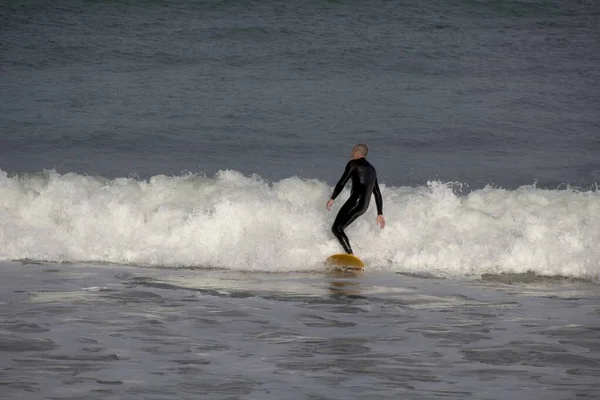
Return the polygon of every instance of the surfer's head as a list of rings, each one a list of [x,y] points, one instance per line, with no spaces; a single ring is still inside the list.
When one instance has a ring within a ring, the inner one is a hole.
[[[356,144],[352,149],[352,159],[356,159],[364,157],[366,157],[368,153],[368,147],[364,144]]]

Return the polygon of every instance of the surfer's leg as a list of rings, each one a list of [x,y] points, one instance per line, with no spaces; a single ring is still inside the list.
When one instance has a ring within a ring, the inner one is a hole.
[[[344,232],[342,227],[340,225],[334,224],[332,227],[332,231],[342,246],[344,250],[347,254],[353,254],[348,238]]]
[[[332,226],[332,232],[336,237],[342,246],[345,252],[349,254],[353,254],[348,238],[343,230],[365,212],[360,206],[360,202],[354,199],[349,199],[341,208]]]
[[[346,221],[344,220],[338,220],[337,218],[332,227],[332,231],[342,246],[345,252],[349,254],[353,254],[353,252],[347,236],[344,231],[345,227],[346,227],[356,219],[361,214],[354,214],[351,219]]]

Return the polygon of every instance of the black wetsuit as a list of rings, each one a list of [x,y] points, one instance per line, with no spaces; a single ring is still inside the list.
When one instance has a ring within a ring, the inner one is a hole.
[[[348,255],[353,253],[348,239],[344,232],[346,227],[367,211],[370,203],[371,195],[375,196],[378,216],[383,214],[383,204],[381,195],[378,184],[376,170],[365,158],[360,158],[349,161],[341,178],[334,189],[331,199],[335,199],[340,193],[346,184],[349,178],[352,178],[352,185],[350,197],[342,207],[337,216],[332,227],[332,231]]]

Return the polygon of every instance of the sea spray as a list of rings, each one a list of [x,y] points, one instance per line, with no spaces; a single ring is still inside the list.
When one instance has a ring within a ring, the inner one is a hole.
[[[108,179],[71,173],[62,175],[52,170],[33,175],[10,176],[0,170],[0,258],[12,260],[26,259],[63,262],[104,262],[163,267],[208,267],[252,271],[319,271],[326,256],[342,251],[329,228],[349,192],[346,188],[330,213],[324,207],[332,189],[325,182],[294,177],[270,183],[257,176],[247,176],[227,169],[210,178],[193,174],[178,176],[155,176],[147,180],[132,178]],[[597,279],[600,275],[600,195],[595,191],[578,191],[574,189],[546,190],[531,185],[512,190],[489,187],[461,194],[453,183],[432,181],[420,187],[391,187],[381,184],[387,226],[382,231],[375,224],[375,205],[346,230],[354,249],[370,269],[433,274],[437,276],[480,276],[486,273],[522,273],[530,271],[538,274]]]

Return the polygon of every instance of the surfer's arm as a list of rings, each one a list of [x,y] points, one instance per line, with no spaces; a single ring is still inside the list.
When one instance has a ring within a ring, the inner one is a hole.
[[[377,214],[379,215],[383,215],[383,205],[382,196],[379,187],[377,179],[376,179],[374,184],[373,191],[373,196],[374,194],[377,210]]]
[[[346,166],[345,170],[342,176],[335,187],[333,192],[330,198],[330,200],[335,200],[336,197],[340,194],[350,177],[352,173],[355,168],[355,163],[352,163],[352,161],[349,161]]]
[[[373,189],[373,193],[375,198],[377,209],[377,223],[381,229],[383,229],[386,223],[385,219],[383,215],[383,203],[382,198],[377,179],[376,178]]]

